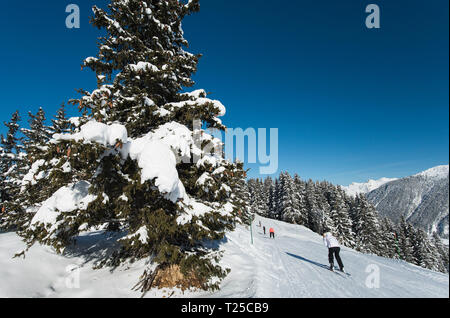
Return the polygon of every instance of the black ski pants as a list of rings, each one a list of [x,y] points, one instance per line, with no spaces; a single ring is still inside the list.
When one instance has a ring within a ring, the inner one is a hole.
[[[337,261],[339,266],[341,269],[345,267],[344,266],[340,257],[340,247],[332,247],[334,248],[329,248],[329,263],[334,265],[334,259],[335,257]]]

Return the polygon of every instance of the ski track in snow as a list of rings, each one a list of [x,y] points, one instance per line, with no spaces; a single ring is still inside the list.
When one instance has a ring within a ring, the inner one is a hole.
[[[408,297],[449,297],[449,276],[444,274],[430,271],[402,261],[383,258],[373,255],[362,254],[350,249],[343,247],[341,253],[346,270],[351,276],[337,272],[328,271],[328,249],[323,245],[321,236],[303,227],[257,217],[253,225],[254,245],[250,246],[250,236],[249,231],[242,228],[228,235],[230,241],[226,244],[224,260],[234,264],[232,272],[225,281],[220,292],[210,295],[214,297],[227,297],[231,295],[235,297],[302,298],[327,298],[350,297],[366,298],[387,297],[399,298]],[[368,288],[365,283],[371,273],[366,272],[367,267],[377,265],[380,271],[380,288]],[[267,233],[264,237],[262,229],[258,227],[259,221],[268,229],[273,226],[277,234],[275,239],[270,239]],[[251,292],[245,293],[245,286],[252,286]],[[229,260],[232,253],[234,260]],[[247,260],[243,267],[243,259]],[[236,245],[235,241],[241,242]],[[247,239],[242,242],[243,237]]]
[[[283,298],[392,297],[396,298],[413,297],[449,297],[449,275],[434,272],[400,261],[362,254],[347,248],[342,248],[341,257],[350,276],[328,270],[328,252],[320,236],[303,227],[257,217],[253,225],[254,245],[250,245],[250,232],[248,228],[239,225],[234,232],[227,234],[227,239],[219,244],[224,253],[222,265],[232,270],[222,283],[220,291],[214,293],[188,291],[183,293],[177,289],[172,296],[172,290],[152,290],[145,297],[188,297],[205,298],[209,297],[238,298]],[[31,248],[25,259],[11,259],[12,255],[25,247],[14,233],[2,233],[0,237],[0,297],[140,297],[141,293],[130,290],[136,283],[145,265],[143,260],[129,267],[122,267],[111,273],[108,268],[92,270],[92,261],[81,256],[65,257],[56,255],[49,247],[35,246]],[[108,239],[98,240],[101,235],[95,233],[80,237],[80,248],[91,249],[94,253],[101,253]],[[366,281],[369,275],[366,270],[369,265],[376,265],[380,271],[380,289],[366,287]],[[70,265],[78,267],[80,272],[80,288],[67,288],[67,269]],[[271,227],[275,228],[276,239],[270,239],[258,226],[260,220],[267,230]]]

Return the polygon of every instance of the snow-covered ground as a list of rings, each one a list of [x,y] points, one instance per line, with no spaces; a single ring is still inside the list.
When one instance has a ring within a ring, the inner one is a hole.
[[[240,225],[235,232],[229,233],[220,246],[224,251],[223,264],[232,269],[231,273],[223,282],[221,290],[215,293],[195,292],[187,292],[183,294],[179,291],[157,290],[148,293],[146,297],[231,297],[238,298],[258,297],[279,298],[324,297],[449,297],[449,276],[423,269],[405,262],[361,254],[345,247],[341,253],[347,271],[351,272],[351,277],[331,272],[325,268],[327,264],[327,250],[323,245],[320,236],[303,227],[257,217],[253,225],[254,245],[250,245],[250,231]],[[128,268],[123,267],[112,273],[107,269],[93,270],[91,256],[78,254],[80,250],[87,249],[96,257],[104,254],[109,239],[99,232],[84,235],[78,241],[78,251],[72,251],[71,257],[56,256],[50,248],[39,246],[32,247],[25,259],[10,259],[14,253],[23,249],[24,245],[14,233],[0,234],[0,297],[140,297],[140,293],[130,290],[143,270],[144,263],[140,262],[132,265]],[[274,227],[276,234],[275,240],[263,235],[259,220],[267,228]]]

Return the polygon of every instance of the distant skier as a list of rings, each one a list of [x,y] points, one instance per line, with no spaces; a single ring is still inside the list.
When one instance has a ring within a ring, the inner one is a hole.
[[[334,269],[334,259],[335,257],[337,261],[341,272],[344,272],[344,266],[339,254],[341,249],[339,243],[335,237],[327,230],[325,230],[323,234],[323,241],[325,246],[329,248],[329,253],[328,258],[329,256],[330,270],[333,271]]]
[[[273,228],[270,228],[269,233],[270,231],[270,238],[276,239],[275,238],[275,232]]]
[[[266,227],[264,225],[263,230],[265,236],[266,234]]]

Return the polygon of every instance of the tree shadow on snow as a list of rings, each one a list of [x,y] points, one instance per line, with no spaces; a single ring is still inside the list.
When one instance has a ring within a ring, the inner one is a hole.
[[[73,244],[67,247],[64,252],[63,255],[70,258],[80,258],[83,260],[82,265],[91,264],[95,266],[101,263],[109,261],[115,252],[119,252],[121,247],[119,240],[127,236],[127,232],[110,232],[100,230],[84,234],[76,237]],[[199,245],[212,250],[217,251],[221,250],[221,247],[228,242],[226,235],[223,239],[219,240],[204,241]],[[110,264],[104,267],[109,268],[113,272],[120,264],[115,265]]]
[[[302,261],[307,262],[314,265],[324,269],[329,270],[329,266],[313,261],[297,255],[286,252],[286,254],[290,256],[298,259]]]
[[[225,236],[223,239],[219,240],[204,241],[202,242],[202,246],[215,251],[220,250],[221,246],[227,243],[228,242],[228,238]]]
[[[127,235],[122,232],[116,233],[101,231],[96,231],[88,234],[81,235],[75,238],[75,244],[72,245],[66,248],[63,255],[69,257],[79,257],[83,259],[83,263],[84,265],[91,262],[97,263],[109,259],[114,252],[120,250],[120,246],[117,241]]]

